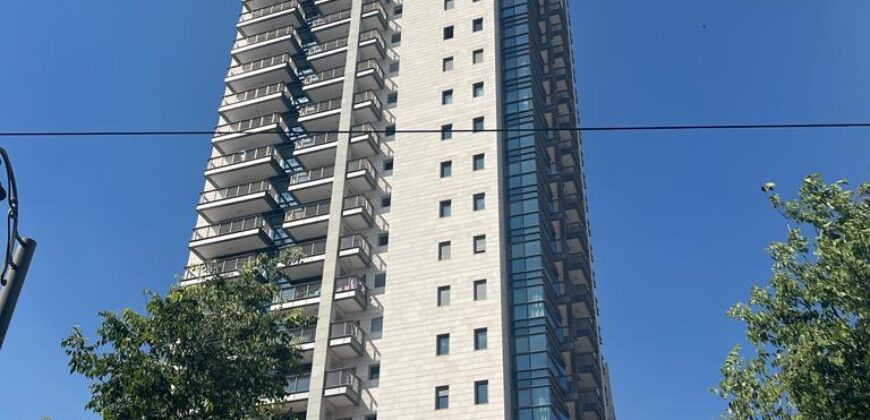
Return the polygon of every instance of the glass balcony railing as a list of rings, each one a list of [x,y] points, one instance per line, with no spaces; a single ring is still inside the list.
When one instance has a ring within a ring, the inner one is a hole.
[[[228,77],[232,77],[237,76],[278,65],[292,62],[292,56],[288,53],[284,53],[282,54],[230,67],[228,73]]]
[[[304,85],[309,85],[326,81],[340,78],[344,76],[344,66],[334,68],[325,70],[308,75],[303,78],[302,81]]]
[[[288,212],[285,213],[284,222],[289,223],[325,215],[329,213],[331,206],[328,200],[291,208]],[[344,210],[361,207],[369,213],[371,212],[371,204],[364,196],[360,195],[345,198],[344,203]]]
[[[271,238],[272,229],[262,216],[258,215],[242,219],[233,220],[214,225],[206,226],[194,229],[192,241],[200,240],[218,237],[222,236],[259,228],[267,233]]]
[[[296,328],[289,331],[292,336],[297,344],[306,344],[313,343],[315,340],[316,328],[312,326],[313,327],[308,327]]]
[[[319,297],[321,289],[321,284],[318,280],[317,282],[298,284],[280,288],[273,298],[273,304],[280,304]]]
[[[306,51],[308,55],[312,55],[326,52],[346,47],[348,43],[347,37],[343,37],[328,41],[308,47]],[[373,39],[377,40],[381,47],[385,45],[383,37],[378,30],[372,30],[362,32],[359,36],[359,42],[361,43]]]
[[[374,39],[382,48],[385,44],[384,39],[380,32],[380,31],[374,29],[360,33],[359,40],[360,43],[370,40]]]
[[[349,337],[355,339],[358,343],[362,343],[364,339],[364,333],[357,321],[345,321],[341,322],[338,322],[331,324],[329,339],[337,339]]]
[[[207,171],[247,162],[266,157],[271,157],[280,161],[281,156],[276,148],[272,146],[259,147],[259,148],[243,150],[243,151],[226,155],[211,158],[207,163]]]
[[[351,14],[351,9],[346,9],[341,11],[315,18],[310,20],[309,23],[311,30],[315,30],[319,27],[327,25],[334,22],[350,18]]]
[[[262,43],[287,36],[297,36],[293,25],[288,26],[265,32],[241,38],[236,41],[232,49],[237,49]]]
[[[373,1],[364,4],[362,8],[362,13],[365,14],[372,11],[379,11],[386,18],[387,14],[383,6],[380,1]]]
[[[343,204],[343,210],[347,210],[357,208],[362,208],[365,212],[370,214],[372,210],[372,205],[370,201],[363,195],[355,195],[357,196],[345,197]]]
[[[384,75],[383,69],[378,62],[378,60],[373,59],[370,59],[359,62],[357,66],[357,72],[359,73],[367,70],[374,69],[379,78],[383,79]]]
[[[302,117],[330,111],[341,108],[342,98],[335,98],[330,100],[315,103],[302,106],[299,109],[299,116]],[[370,91],[361,92],[354,95],[354,104],[370,101],[374,102],[376,107],[380,109],[381,107],[381,103],[375,92],[370,90]]]
[[[273,198],[277,197],[277,191],[268,180],[262,180],[235,186],[212,190],[202,192],[200,197],[199,204],[206,204],[227,199],[268,191]]]
[[[238,93],[224,96],[221,105],[223,107],[238,104],[276,94],[282,94],[287,98],[291,97],[290,91],[286,84],[281,82],[272,85],[264,86]]]
[[[185,271],[182,277],[182,281],[187,281],[201,279],[214,275],[221,275],[225,276],[237,272],[247,265],[255,262],[258,254],[249,254],[241,256],[216,260],[210,264],[199,264],[188,266]]]
[[[353,393],[358,394],[360,387],[360,381],[352,368],[350,369],[345,369],[333,370],[325,372],[324,384],[324,388],[349,387]]]
[[[255,19],[279,13],[283,11],[298,8],[298,2],[295,0],[290,0],[265,7],[249,11],[241,14],[239,20],[240,23],[242,23]]]
[[[355,248],[360,248],[365,255],[370,255],[370,246],[367,240],[361,235],[352,235],[340,238],[339,249],[344,250]]]
[[[346,276],[337,278],[335,282],[335,294],[353,291],[359,291],[365,293],[367,290],[364,279],[358,276]]]
[[[291,394],[307,392],[309,391],[310,383],[310,374],[306,374],[304,375],[299,375],[295,376],[287,377],[287,382],[285,386],[284,390],[286,394]]]
[[[334,169],[333,165],[328,167],[324,167],[312,169],[307,171],[297,172],[290,175],[290,184],[291,186],[303,183],[315,181],[331,177],[334,175]],[[360,159],[348,162],[347,173],[362,170],[373,172],[373,165],[366,159]]]
[[[371,90],[363,92],[354,95],[354,104],[357,104],[369,101],[372,101],[379,110],[382,107],[381,102],[375,92]]]
[[[285,133],[289,128],[282,114],[278,113],[274,113],[266,115],[252,118],[228,124],[219,125],[214,132],[216,137],[243,133],[252,130],[259,128],[277,124]]]
[[[293,139],[294,147],[294,151],[301,152],[306,148],[337,142],[339,135],[336,133],[319,133],[315,134],[301,136]],[[373,126],[369,123],[365,123],[350,128],[350,132],[368,133],[373,136],[377,136]]]

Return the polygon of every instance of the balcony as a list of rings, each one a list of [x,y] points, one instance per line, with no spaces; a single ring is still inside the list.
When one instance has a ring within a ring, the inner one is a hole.
[[[344,63],[348,44],[348,37],[345,36],[311,46],[306,49],[307,59],[309,65],[317,71],[338,67]],[[359,51],[358,60],[362,61],[370,59],[383,59],[385,52],[385,43],[382,36],[378,30],[370,30],[360,33],[359,39]]]
[[[349,313],[364,310],[367,306],[368,301],[367,288],[365,284],[364,279],[358,276],[346,276],[337,278],[335,282],[334,299],[335,304],[345,313]]]
[[[335,407],[346,407],[359,404],[360,398],[360,381],[355,373],[355,369],[345,369],[333,370],[325,372],[323,397]]]
[[[338,123],[341,111],[342,97],[325,101],[299,106],[298,123],[303,126],[306,130],[316,131],[320,131],[335,127]],[[375,92],[371,90],[355,94],[353,100],[353,121],[356,123],[369,123],[380,120],[382,116],[382,105]]]
[[[226,279],[231,279],[239,276],[242,268],[251,263],[255,262],[258,254],[249,254],[241,256],[222,259],[217,260],[210,264],[199,264],[188,266],[182,276],[180,285],[185,286],[200,283],[212,276],[220,276]]]
[[[290,332],[294,338],[294,342],[297,344],[299,349],[302,353],[302,362],[310,362],[314,348],[316,328],[312,326],[310,327],[297,328],[290,331]]]
[[[234,58],[241,62],[249,62],[284,53],[288,53],[294,55],[301,51],[299,39],[293,26],[287,26],[248,36],[244,36],[238,39],[233,46],[231,53]]]
[[[388,15],[381,1],[377,0],[363,4],[362,8],[361,23],[361,31],[364,31],[374,29],[378,29],[383,30],[387,28]]]
[[[287,83],[293,83],[297,81],[296,72],[295,67],[290,54],[284,53],[278,55],[233,66],[229,68],[225,81],[226,85],[232,90],[237,92],[251,89],[256,87],[280,82]]]
[[[222,101],[219,111],[224,119],[232,121],[248,119],[258,115],[272,114],[277,113],[282,114],[288,112],[293,103],[293,98],[287,85],[283,81],[275,84],[264,86],[238,93],[226,95]]]
[[[319,304],[320,300],[321,282],[316,280],[315,282],[304,283],[293,285],[292,284],[282,285],[274,297],[271,307],[272,310],[281,310],[297,308]]]
[[[311,34],[319,40],[327,40],[347,36],[349,24],[351,19],[351,9],[349,8],[310,19],[308,22]]]
[[[337,11],[347,9],[351,7],[351,0],[316,0],[313,2],[315,7],[319,10],[321,14],[328,14],[333,13]]]
[[[331,207],[329,200],[290,208],[285,214],[284,221],[282,227],[294,240],[298,241],[325,236],[329,213]],[[373,220],[371,203],[363,196],[352,196],[344,199],[343,214],[343,220],[348,226],[351,231],[358,231],[370,227]]]
[[[576,358],[576,371],[579,376],[579,384],[581,390],[590,389],[597,389],[602,383],[602,373],[597,354],[584,354]]]
[[[303,90],[310,99],[314,102],[323,101],[330,98],[340,97],[342,94],[342,89],[345,76],[345,66],[338,67],[313,73],[302,78]],[[384,74],[382,69],[376,60],[370,59],[358,63],[357,67],[356,84],[358,90],[374,90],[384,88]]]
[[[212,142],[213,146],[223,153],[231,153],[263,146],[280,144],[288,140],[287,132],[288,126],[282,114],[274,113],[228,124],[221,125],[216,128]]]
[[[228,221],[215,225],[206,226],[194,229],[193,236],[189,245],[190,250],[203,259],[207,260],[222,256],[253,251],[267,247],[272,244],[272,229],[262,216],[256,216]]]
[[[357,321],[344,321],[342,322],[332,323],[330,327],[329,342],[329,347],[334,356],[343,359],[354,357],[358,357],[362,354],[364,347],[364,334]]]
[[[305,256],[297,261],[277,265],[279,270],[291,279],[295,278],[299,279],[312,277],[321,275],[325,256],[326,240],[317,240],[297,244],[302,250]],[[367,267],[371,261],[371,247],[364,237],[358,234],[342,237],[339,242],[339,262],[344,269],[351,270],[357,270]]]
[[[262,180],[274,177],[284,172],[283,165],[284,159],[278,149],[272,146],[259,147],[209,159],[204,175],[208,181],[217,187],[224,187]]]
[[[304,17],[297,1],[291,0],[249,10],[240,15],[237,27],[238,31],[245,36],[265,32],[287,26],[297,26],[303,21]]]
[[[323,167],[291,174],[288,189],[300,202],[309,203],[324,200],[330,197],[334,175],[334,167]],[[367,159],[361,159],[348,162],[346,179],[348,188],[352,194],[360,194],[372,190],[375,186],[375,172],[373,167]]]
[[[284,389],[285,395],[281,402],[281,406],[285,411],[302,412],[306,410],[310,384],[310,374],[299,375],[287,377],[287,381]]]
[[[293,157],[304,166],[310,168],[322,167],[333,163],[339,134],[335,133],[319,133],[317,134],[300,136],[292,140],[294,145]],[[350,159],[357,159],[371,156],[379,152],[379,135],[371,124],[363,124],[351,127],[350,144]]]
[[[573,334],[574,346],[575,351],[580,354],[590,353],[600,351],[598,329],[590,318],[585,319],[577,319],[573,320],[574,328]]]
[[[580,395],[580,410],[582,413],[582,419],[587,420],[605,420],[606,418],[604,408],[602,404],[602,399],[597,391],[582,392]]]
[[[263,180],[225,188],[204,191],[201,195],[196,211],[210,222],[215,222],[278,210],[278,193],[269,181]]]

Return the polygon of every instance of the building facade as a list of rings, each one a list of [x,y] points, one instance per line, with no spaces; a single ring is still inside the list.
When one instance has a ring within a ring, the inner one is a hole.
[[[306,362],[300,375],[289,378],[282,407],[311,419],[614,419],[608,376],[601,352],[579,133],[570,32],[566,0],[441,0],[394,2],[387,0],[244,0],[211,154],[205,170],[206,185],[199,200],[189,262],[181,284],[197,283],[206,275],[203,263],[216,260],[219,272],[230,278],[255,255],[300,246],[305,258],[285,265],[272,310],[301,310],[318,317],[317,326],[298,331]]]

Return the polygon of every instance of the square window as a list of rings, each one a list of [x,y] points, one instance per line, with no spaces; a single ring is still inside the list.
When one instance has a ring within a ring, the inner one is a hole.
[[[389,104],[393,104],[397,103],[398,93],[396,92],[391,92],[387,94],[387,103]],[[481,93],[482,91],[482,85],[481,87]]]
[[[383,318],[381,317],[371,318],[370,330],[370,334],[382,333],[383,329]]]
[[[488,381],[475,381],[475,405],[484,404],[488,404]]]
[[[454,36],[454,28],[452,25],[443,28],[443,39],[446,40],[452,39]]]
[[[372,365],[370,365],[369,368],[368,380],[372,381],[377,380],[379,379],[380,373],[380,365],[376,364]]]
[[[443,6],[445,11],[453,8],[454,4],[454,0],[444,0]]]
[[[453,89],[450,89],[442,91],[441,98],[441,104],[443,105],[452,104],[453,102]]]
[[[395,124],[391,124],[384,127],[384,135],[387,136],[394,136],[396,131],[396,127]]]
[[[477,211],[484,210],[485,208],[485,193],[477,193],[479,194],[474,194],[473,199],[473,211]]]
[[[450,177],[452,174],[452,161],[446,161],[440,163],[440,177],[443,178]]]
[[[472,54],[472,62],[473,64],[477,64],[483,62],[484,58],[484,53],[483,49],[477,49],[479,50],[474,50]]]
[[[373,283],[374,288],[381,288],[385,287],[386,279],[386,273],[376,273],[374,276],[374,285]]]
[[[439,242],[438,247],[438,260],[449,260],[451,257],[451,241],[445,241],[443,242]]]
[[[398,5],[394,7],[393,12],[393,16],[396,17],[401,17],[402,15],[403,9],[402,5]]]
[[[484,253],[486,250],[486,235],[478,235],[473,237],[473,249],[475,254]]]
[[[478,154],[473,156],[473,169],[474,171],[483,170],[485,167],[485,154]]]
[[[437,288],[437,306],[448,306],[450,303],[450,286],[442,286]]]
[[[388,72],[391,73],[398,73],[400,68],[399,63],[398,61],[393,61],[389,63],[388,68]]]
[[[446,124],[441,126],[441,140],[447,140],[452,138],[453,130],[452,132],[453,128],[452,124]]]
[[[448,71],[453,70],[453,64],[454,62],[453,57],[447,57],[442,60],[442,71]]]
[[[391,44],[393,45],[397,45],[401,43],[401,32],[396,32],[391,35]]]
[[[478,82],[473,84],[473,97],[480,97],[484,95],[484,82]]]
[[[384,247],[388,246],[389,240],[389,234],[387,233],[382,233],[378,235],[377,240],[377,245],[380,247]]]
[[[486,280],[476,280],[473,284],[474,289],[473,290],[474,300],[477,301],[486,299]]]
[[[447,409],[449,405],[449,386],[440,386],[436,388],[436,395],[435,408],[436,410],[441,409]]]
[[[482,350],[487,348],[487,328],[480,328],[474,330],[474,350]]]
[[[381,198],[381,207],[384,208],[389,208],[391,205],[391,195],[387,195]]]
[[[474,132],[478,132],[484,130],[484,117],[478,117],[473,119],[473,130]]]
[[[383,170],[385,172],[389,172],[393,170],[394,164],[394,160],[392,159],[385,159],[382,164]]]
[[[449,354],[449,334],[441,334],[436,336],[436,355],[445,355]]]
[[[450,200],[444,200],[439,202],[439,218],[443,218],[451,216],[452,212],[452,201]]]
[[[478,32],[483,30],[483,18],[477,18],[473,20],[472,27],[472,31],[474,32]]]

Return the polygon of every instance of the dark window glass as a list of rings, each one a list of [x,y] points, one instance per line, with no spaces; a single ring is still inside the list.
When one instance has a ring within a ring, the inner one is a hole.
[[[437,306],[448,306],[450,303],[450,286],[442,286],[437,288]]]
[[[479,50],[474,50],[472,54],[472,60],[473,64],[482,63],[484,58],[483,49],[477,49]]]
[[[391,195],[387,195],[381,198],[381,207],[383,208],[387,208],[391,206]]]
[[[473,32],[483,31],[483,18],[478,18],[473,20],[472,28]]]
[[[454,27],[452,26],[448,26],[443,28],[443,39],[445,40],[452,39],[454,35]]]
[[[487,328],[474,329],[474,350],[482,350],[487,348]]]
[[[485,252],[486,248],[486,235],[478,235],[473,237],[473,246],[475,254]]]
[[[473,119],[473,131],[477,132],[480,131],[484,130],[484,117],[478,117]]]
[[[381,288],[385,287],[386,279],[386,273],[376,273],[374,276],[374,287],[377,288]]]
[[[439,203],[439,217],[443,218],[451,216],[452,212],[452,201],[450,200],[444,200]]]
[[[442,96],[441,101],[442,105],[452,104],[453,102],[453,89],[450,89],[442,91]]]
[[[436,396],[435,406],[436,410],[439,409],[447,409],[449,405],[449,386],[441,386],[436,388]]]
[[[473,170],[478,171],[476,170],[481,170],[485,168],[485,155],[483,154],[478,154],[473,156]]]
[[[473,210],[475,211],[484,210],[485,208],[485,193],[478,193],[473,196]]]
[[[476,381],[475,384],[475,404],[488,404],[488,381]]]
[[[368,379],[371,380],[378,380],[380,375],[380,365],[370,365],[369,368],[369,372]]]
[[[371,321],[370,333],[378,333],[382,332],[383,328],[383,319],[382,317],[378,317],[376,318],[372,318]]]
[[[444,161],[446,162],[441,162],[440,167],[440,176],[441,178],[450,177],[452,174],[452,161]]]
[[[449,354],[449,334],[441,334],[436,336],[436,355],[445,355]]]
[[[478,82],[473,85],[473,97],[480,97],[484,95],[484,82]]]
[[[474,282],[474,301],[482,300],[486,300],[486,280],[478,280]]]
[[[447,140],[452,138],[453,131],[452,130],[452,124],[446,124],[441,126],[441,140]]]
[[[381,233],[383,234],[379,234],[377,239],[377,243],[379,247],[384,247],[388,245],[389,241],[389,234],[387,233]]]
[[[442,60],[442,71],[449,71],[453,69],[453,64],[454,62],[453,57],[447,57]]]
[[[394,160],[392,159],[385,159],[383,162],[383,169],[385,172],[392,171],[394,166]]]
[[[438,260],[449,260],[451,257],[451,243],[452,242],[448,241],[438,243]]]

